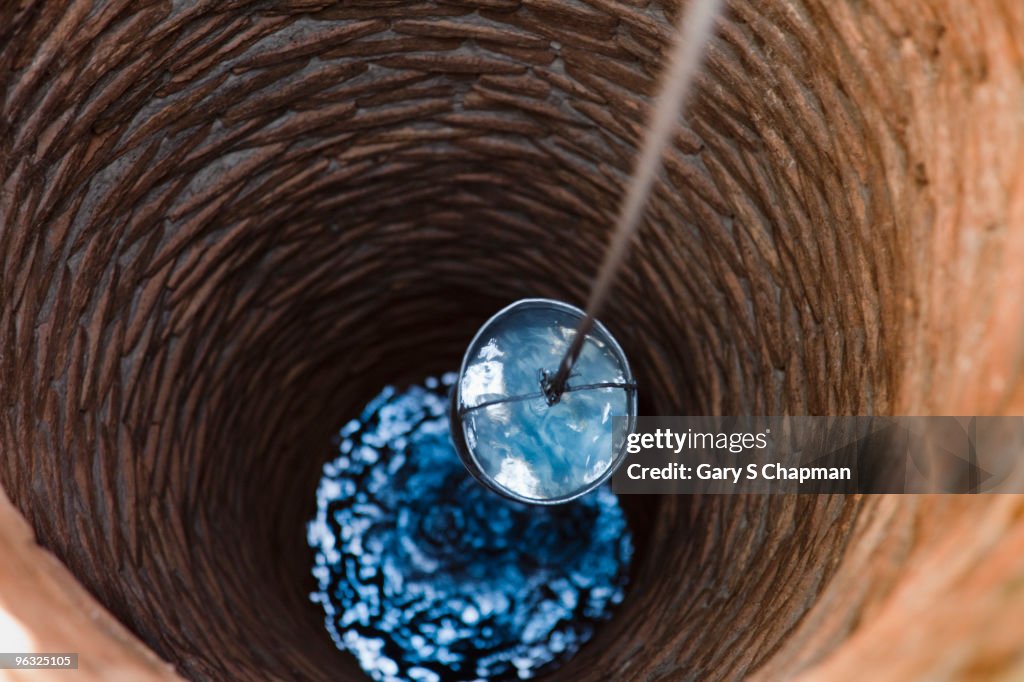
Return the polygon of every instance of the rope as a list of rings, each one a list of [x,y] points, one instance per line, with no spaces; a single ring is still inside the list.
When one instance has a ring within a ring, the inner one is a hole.
[[[713,29],[714,21],[721,8],[722,0],[691,0],[685,12],[680,13],[675,44],[653,108],[653,114],[610,241],[590,292],[584,316],[578,324],[574,338],[563,357],[555,376],[542,380],[542,388],[549,404],[556,404],[564,391],[572,368],[578,358],[586,338],[609,295],[612,285],[628,251],[632,239],[637,230],[655,178],[660,169],[663,152],[667,145],[678,115],[684,106]]]

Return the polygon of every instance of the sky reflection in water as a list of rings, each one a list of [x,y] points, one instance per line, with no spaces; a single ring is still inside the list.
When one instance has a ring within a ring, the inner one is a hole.
[[[338,458],[326,464],[317,494],[318,512],[308,529],[309,545],[317,552],[313,572],[321,589],[311,597],[325,609],[327,628],[339,647],[353,653],[365,671],[375,680],[485,680],[526,678],[551,670],[573,655],[622,598],[633,544],[616,496],[606,486],[574,502],[552,507],[530,506],[506,500],[486,490],[468,475],[449,442],[446,394],[457,376],[449,374],[399,393],[389,386],[340,432]]]

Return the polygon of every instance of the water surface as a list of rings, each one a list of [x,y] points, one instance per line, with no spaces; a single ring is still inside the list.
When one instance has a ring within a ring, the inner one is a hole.
[[[337,458],[326,464],[317,494],[318,513],[308,528],[308,541],[315,551],[314,574],[321,588],[311,597],[324,607],[327,628],[339,648],[352,652],[372,679],[383,681],[414,681],[524,679],[553,669],[573,655],[622,598],[633,544],[617,498],[606,486],[569,504],[547,507],[520,504],[495,495],[470,477],[450,445],[446,412],[447,393],[457,376],[450,374],[400,392],[387,387],[339,435]]]

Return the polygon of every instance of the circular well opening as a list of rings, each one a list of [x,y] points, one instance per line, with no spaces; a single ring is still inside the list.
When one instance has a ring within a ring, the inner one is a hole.
[[[327,637],[312,591],[304,529],[333,432],[382,387],[454,369],[478,325],[510,300],[539,296],[581,302],[608,235],[676,8],[663,5],[427,2],[319,9],[154,6],[76,13],[54,5],[14,10],[3,62],[15,75],[7,96],[3,160],[10,201],[0,251],[6,295],[0,303],[9,352],[0,356],[5,404],[0,481],[46,543],[111,611],[188,678],[360,679],[363,673]],[[640,384],[641,414],[886,412],[896,386],[891,353],[900,322],[896,307],[879,292],[898,290],[902,246],[893,228],[860,237],[867,225],[894,225],[886,178],[865,161],[881,153],[869,141],[867,106],[845,93],[825,35],[773,7],[733,3],[719,27],[697,95],[671,152],[640,237],[603,320],[622,343]],[[617,614],[560,674],[586,680],[587,670],[670,679],[684,671],[749,672],[769,658],[832,573],[863,501],[851,498],[637,498],[624,499],[638,542],[634,581]],[[800,586],[780,596],[766,586],[781,574]],[[53,45],[43,28],[57,23],[67,40]]]

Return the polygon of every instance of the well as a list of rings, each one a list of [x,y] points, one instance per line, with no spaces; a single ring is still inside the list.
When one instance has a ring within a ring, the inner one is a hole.
[[[134,673],[168,674],[144,646],[193,679],[362,679],[354,660],[333,648],[307,595],[312,586],[303,532],[331,433],[383,385],[453,368],[476,327],[500,306],[522,296],[580,300],[600,257],[633,156],[677,5],[653,0],[515,0],[207,2],[51,2],[0,6],[0,483],[40,540],[92,596],[61,577],[65,598],[38,591],[40,576],[66,575],[26,541],[11,542],[24,568],[0,573],[0,606],[40,642],[70,648],[94,636],[93,651],[81,650],[83,670],[102,677],[130,658]],[[642,414],[998,414],[1024,411],[1022,368],[1024,256],[1024,15],[1018,0],[784,0],[764,3],[734,0],[723,18],[641,234],[604,320],[623,343],[642,387]],[[1019,674],[1024,575],[1024,503],[1017,498],[748,497],[631,499],[641,545],[633,587],[613,621],[556,678],[727,679],[758,671],[768,680],[807,671],[814,677]],[[0,517],[0,537],[22,538],[18,517],[10,510]],[[52,619],[86,623],[60,641]],[[95,606],[98,601],[139,639],[132,638]]]

